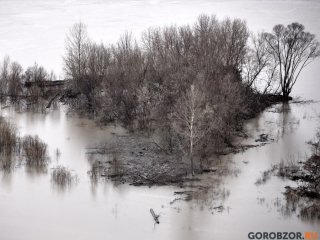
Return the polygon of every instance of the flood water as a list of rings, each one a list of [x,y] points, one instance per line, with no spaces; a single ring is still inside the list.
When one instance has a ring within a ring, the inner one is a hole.
[[[289,216],[282,213],[281,206],[284,202],[284,187],[293,183],[273,177],[265,184],[261,185],[254,184],[263,172],[282,160],[303,159],[305,154],[310,153],[306,142],[314,136],[315,130],[319,125],[320,104],[316,102],[308,104],[291,103],[287,106],[278,105],[264,112],[256,118],[247,122],[246,127],[249,137],[243,144],[256,144],[254,140],[262,133],[267,133],[275,140],[262,147],[252,148],[242,153],[225,156],[219,160],[230,162],[230,168],[236,173],[224,177],[219,185],[229,193],[225,199],[216,196],[209,191],[192,201],[179,201],[169,204],[175,197],[173,192],[182,190],[175,187],[135,187],[124,184],[116,185],[110,182],[93,183],[87,173],[90,167],[86,153],[86,147],[106,141],[115,134],[125,134],[126,130],[112,126],[98,128],[92,121],[67,115],[63,109],[53,110],[46,114],[38,113],[22,113],[9,109],[1,109],[0,113],[17,126],[21,136],[28,134],[38,134],[48,145],[51,162],[47,173],[28,172],[24,167],[18,167],[11,173],[0,172],[0,239],[9,240],[74,239],[247,239],[248,232],[267,231],[319,231],[320,222],[303,221],[295,214]],[[26,66],[36,61],[54,70],[61,76],[64,37],[68,28],[75,22],[81,20],[89,26],[89,33],[95,40],[114,41],[125,30],[131,30],[137,35],[144,29],[150,26],[174,23],[181,24],[193,22],[200,13],[215,14],[220,18],[227,16],[245,18],[251,30],[269,30],[276,23],[289,23],[295,20],[302,23],[320,38],[320,3],[316,1],[221,1],[214,0],[186,1],[153,0],[149,1],[107,1],[93,0],[89,1],[27,0],[0,0],[0,60],[6,54]],[[306,70],[292,93],[305,99],[319,100],[320,78],[320,61],[316,61]],[[55,188],[50,179],[50,168],[60,164],[66,166],[73,170],[79,179],[78,183],[65,190]],[[160,214],[160,225],[155,225],[149,211],[150,207]],[[216,185],[214,177],[210,174],[201,176],[203,182]],[[214,209],[221,205],[225,207],[221,212]],[[61,154],[57,156],[57,148]]]

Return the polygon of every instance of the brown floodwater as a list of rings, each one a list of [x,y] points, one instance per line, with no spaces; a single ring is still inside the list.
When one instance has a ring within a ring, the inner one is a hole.
[[[287,106],[277,105],[267,110],[254,119],[248,121],[245,127],[249,136],[242,144],[255,144],[259,134],[265,133],[275,140],[263,146],[249,149],[244,152],[221,157],[220,161],[229,162],[230,173],[220,179],[218,184],[213,173],[201,176],[201,182],[212,187],[192,201],[176,201],[170,204],[176,197],[174,191],[188,190],[170,186],[158,187],[135,187],[124,184],[117,184],[107,181],[92,182],[87,172],[91,169],[85,148],[110,140],[114,134],[125,134],[125,130],[119,127],[111,126],[100,128],[89,120],[67,115],[63,108],[49,111],[47,114],[16,111],[8,108],[0,110],[0,114],[16,125],[21,136],[28,134],[36,134],[47,143],[50,160],[48,171],[40,173],[28,170],[23,166],[17,167],[10,173],[0,172],[0,239],[9,240],[74,239],[246,239],[249,231],[319,231],[320,223],[301,219],[297,213],[284,214],[282,207],[285,203],[283,194],[285,185],[295,185],[292,182],[273,177],[265,184],[259,185],[255,184],[263,172],[281,161],[302,160],[311,152],[306,144],[314,135],[319,124],[320,104],[316,102],[305,104],[291,103]],[[152,25],[192,22],[199,13],[215,13],[220,17],[228,16],[245,18],[252,30],[270,29],[276,23],[286,23],[297,21],[304,23],[309,30],[320,36],[319,1],[313,1],[175,1],[161,0],[145,1],[62,1],[54,0],[42,1],[0,0],[0,58],[7,54],[26,65],[37,61],[55,69],[59,74],[63,49],[64,34],[69,26],[80,19],[89,25],[89,31],[96,40],[115,40],[124,29],[131,29],[135,34]],[[303,74],[292,94],[307,99],[320,100],[319,94],[320,84],[320,61],[316,61]],[[56,188],[51,181],[49,169],[58,165],[68,166],[78,177],[78,182],[65,189]],[[160,216],[160,225],[155,225],[150,213],[150,207]],[[224,197],[216,192],[217,187],[227,192]],[[224,210],[217,208],[222,205]]]

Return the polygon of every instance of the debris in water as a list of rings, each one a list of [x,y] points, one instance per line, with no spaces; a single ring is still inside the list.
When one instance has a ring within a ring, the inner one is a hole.
[[[151,207],[150,212],[151,214],[154,219],[154,220],[158,225],[159,223],[159,219],[160,215],[156,215],[153,209]]]

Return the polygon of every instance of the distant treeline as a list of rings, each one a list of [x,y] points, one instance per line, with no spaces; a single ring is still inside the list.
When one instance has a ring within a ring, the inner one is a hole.
[[[163,27],[149,29],[142,34],[141,42],[134,39],[130,33],[125,33],[116,44],[108,45],[95,43],[88,37],[86,26],[82,23],[74,24],[67,36],[64,69],[68,82],[63,91],[64,100],[68,103],[70,109],[82,114],[89,114],[104,123],[115,121],[119,122],[129,129],[151,133],[158,132],[161,137],[160,145],[169,152],[181,152],[189,155],[193,173],[193,156],[202,159],[211,154],[231,145],[231,139],[241,128],[243,120],[253,116],[275,100],[288,100],[293,87],[302,69],[319,55],[319,44],[314,35],[304,31],[304,26],[296,22],[286,26],[276,25],[271,33],[250,34],[245,21],[238,19],[227,19],[220,21],[214,16],[201,15],[193,25]],[[22,77],[21,67],[16,63],[9,64],[5,59],[1,72],[0,82],[2,91],[12,97],[20,93],[22,79],[28,80],[50,79],[50,76],[36,65],[28,69]]]
[[[29,67],[24,71],[22,67],[19,63],[14,61],[12,62],[9,57],[5,57],[0,67],[0,99],[2,102],[8,100],[13,103],[17,102],[21,100],[27,98],[32,101],[37,101],[41,98],[46,98],[52,95],[40,87],[43,82],[55,80],[55,76],[53,72],[50,73],[41,66],[36,63],[32,66]],[[28,86],[28,83],[32,83],[30,86]]]

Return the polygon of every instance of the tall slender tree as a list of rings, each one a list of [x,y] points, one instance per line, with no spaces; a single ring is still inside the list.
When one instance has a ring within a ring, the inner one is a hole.
[[[64,65],[65,72],[67,77],[71,79],[73,89],[80,92],[84,81],[87,63],[87,50],[89,41],[87,33],[87,26],[80,22],[73,25],[73,26],[70,30],[66,40],[66,54],[64,58]]]
[[[178,100],[173,113],[173,118],[174,128],[176,132],[180,137],[182,141],[186,146],[185,149],[189,149],[187,154],[190,160],[190,167],[192,175],[194,175],[194,156],[196,147],[200,145],[203,140],[204,140],[206,135],[210,133],[210,128],[212,128],[212,124],[210,124],[210,118],[213,113],[212,109],[206,104],[204,92],[200,90],[196,86],[192,84],[185,94],[183,94],[179,100]]]

